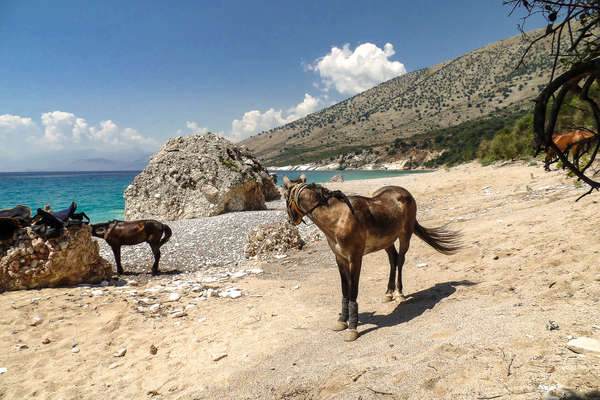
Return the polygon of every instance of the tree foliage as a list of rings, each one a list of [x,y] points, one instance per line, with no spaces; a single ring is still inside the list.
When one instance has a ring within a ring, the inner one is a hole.
[[[552,38],[552,55],[554,59],[554,66],[551,80],[536,99],[533,121],[536,147],[537,152],[552,148],[564,166],[591,188],[580,198],[600,188],[600,182],[596,180],[590,170],[596,159],[600,145],[600,99],[595,90],[600,82],[600,0],[508,0],[503,3],[512,7],[511,12],[521,8],[527,11],[523,21],[535,14],[542,14],[547,20],[547,29],[531,41],[529,49],[535,42],[548,38]],[[587,129],[595,135],[585,141],[595,145],[589,147],[589,160],[580,165],[578,159],[569,160],[570,147],[561,152],[552,138],[564,122],[558,121],[570,112],[563,107],[569,102],[569,96],[576,97],[591,117],[591,127]],[[564,65],[564,72],[555,78],[554,72],[560,64]],[[528,53],[524,53],[521,62]]]
[[[520,65],[523,62],[529,51],[535,43],[546,38],[552,38],[552,53],[555,69],[560,62],[570,66],[600,57],[600,1],[596,0],[506,0],[502,3],[511,7],[511,14],[523,9],[525,13],[519,28],[523,34],[525,30],[525,23],[530,17],[541,14],[547,20],[547,25],[545,31],[532,39],[529,46],[522,56]]]

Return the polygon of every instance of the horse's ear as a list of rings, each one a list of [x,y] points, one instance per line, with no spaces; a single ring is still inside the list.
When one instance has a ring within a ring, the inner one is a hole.
[[[291,183],[289,179],[285,174],[282,178],[283,184],[286,189],[289,189],[291,185]]]
[[[303,172],[300,177],[301,178],[299,178],[302,183],[306,183],[307,178],[305,174]]]

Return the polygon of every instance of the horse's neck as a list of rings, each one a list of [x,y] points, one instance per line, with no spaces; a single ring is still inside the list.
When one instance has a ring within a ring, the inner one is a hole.
[[[316,226],[328,236],[335,236],[334,228],[336,225],[339,215],[335,213],[332,213],[327,204],[324,204],[314,209],[311,213],[306,215]],[[316,204],[316,202],[306,202],[307,207],[302,209],[307,211],[313,208]]]

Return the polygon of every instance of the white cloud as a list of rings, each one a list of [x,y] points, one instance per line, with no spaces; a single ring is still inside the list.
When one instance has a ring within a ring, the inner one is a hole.
[[[27,152],[27,138],[36,135],[40,135],[41,131],[38,125],[31,118],[8,114],[0,115],[0,140],[2,140],[2,146],[0,146],[0,159],[3,164],[9,165],[24,152]],[[1,169],[8,169],[6,166]]]
[[[286,119],[286,123],[291,122],[295,120],[303,117],[311,113],[317,111],[321,107],[323,102],[321,99],[313,97],[309,94],[305,92],[305,96],[303,102],[289,109],[288,110],[288,115]]]
[[[121,133],[122,137],[126,139],[126,141],[140,145],[145,148],[150,149],[157,148],[161,145],[158,141],[152,138],[146,137],[142,135],[136,130],[132,128],[125,128]]]
[[[98,151],[111,152],[115,150],[116,145],[120,151],[130,149],[135,150],[152,151],[157,149],[160,144],[155,139],[143,136],[133,128],[120,129],[112,120],[101,121],[98,126],[90,126],[84,118],[77,117],[74,113],[59,111],[52,111],[41,114],[39,126],[32,118],[8,114],[0,115],[0,138],[9,139],[4,150],[20,154],[24,157],[29,154],[68,149],[94,149]]]
[[[209,129],[205,127],[200,127],[196,122],[188,121],[186,123],[187,128],[194,134],[201,134],[199,135],[205,134],[210,131],[209,130]]]
[[[115,145],[120,145],[119,129],[115,123],[109,119],[105,121],[100,121],[100,128],[92,127],[88,130],[88,136],[93,142],[97,142]]]
[[[6,138],[15,134],[21,135],[22,134],[32,134],[38,132],[39,128],[35,122],[31,118],[8,114],[3,114],[5,115],[0,115],[0,137]]]
[[[328,54],[316,60],[308,69],[319,73],[325,90],[332,88],[344,95],[353,95],[366,90],[380,83],[406,73],[405,67],[401,62],[388,60],[395,52],[392,44],[386,43],[382,49],[371,43],[363,43],[351,52],[349,44],[345,44],[342,49],[334,46]]]
[[[54,111],[41,114],[41,122],[44,127],[44,134],[40,141],[43,144],[55,149],[59,149],[63,148],[65,142],[72,134],[75,123],[77,119],[74,114],[61,111]]]
[[[73,126],[72,131],[73,138],[75,143],[79,143],[81,140],[83,135],[86,135],[89,130],[87,122],[82,118],[76,118]]]
[[[241,120],[235,119],[232,123],[232,130],[230,136],[233,140],[237,141],[242,140],[256,133],[292,122],[309,114],[317,110],[323,103],[321,99],[312,96],[306,93],[303,101],[297,105],[289,109],[285,113],[285,117],[283,111],[271,108],[263,113],[258,110],[254,110],[246,112]]]

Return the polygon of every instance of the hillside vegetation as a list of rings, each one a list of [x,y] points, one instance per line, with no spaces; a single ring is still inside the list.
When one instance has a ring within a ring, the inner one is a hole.
[[[434,162],[441,163],[467,161],[476,156],[481,140],[492,140],[494,128],[503,129],[511,126],[531,108],[531,101],[550,77],[552,59],[548,57],[550,42],[539,42],[531,50],[524,65],[515,69],[526,45],[524,39],[519,35],[484,47],[444,63],[400,76],[321,111],[278,128],[263,132],[242,142],[267,164],[277,166],[331,160],[346,154],[371,151],[376,162],[389,162],[410,157],[399,144],[405,138],[415,137],[414,143],[425,143],[425,137],[415,136],[425,134],[436,139],[431,147],[443,153],[451,143],[442,132],[447,127],[457,127],[461,142],[468,147],[462,151],[455,150]]]

